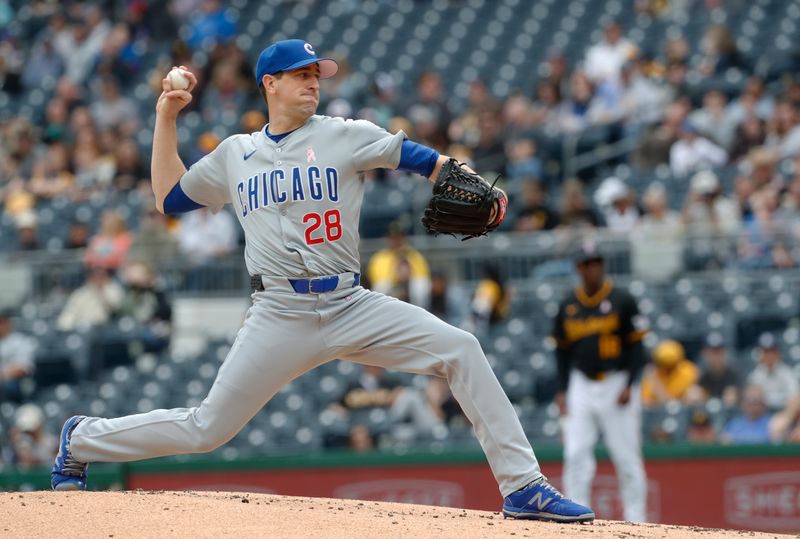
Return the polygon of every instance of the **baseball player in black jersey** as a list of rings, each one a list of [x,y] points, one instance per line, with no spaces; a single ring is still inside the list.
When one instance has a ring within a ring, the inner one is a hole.
[[[584,243],[577,252],[575,262],[582,283],[561,303],[554,325],[553,336],[556,342],[559,390],[556,397],[564,422],[564,469],[563,482],[566,495],[580,503],[588,503],[596,465],[594,450],[600,432],[612,459],[619,480],[625,519],[629,521],[645,521],[646,480],[641,453],[641,406],[639,380],[644,360],[642,341],[646,326],[634,299],[627,291],[619,289],[605,275],[603,256],[592,243]]]

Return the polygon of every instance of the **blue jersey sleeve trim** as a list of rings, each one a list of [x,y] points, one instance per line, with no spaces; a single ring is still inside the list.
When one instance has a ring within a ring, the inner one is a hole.
[[[405,139],[402,143],[400,161],[397,169],[417,173],[425,177],[429,177],[432,174],[439,156],[437,151],[420,144]]]
[[[175,185],[167,196],[164,201],[164,213],[169,215],[189,212],[204,207],[204,205],[197,203],[188,197],[183,190],[179,182]]]

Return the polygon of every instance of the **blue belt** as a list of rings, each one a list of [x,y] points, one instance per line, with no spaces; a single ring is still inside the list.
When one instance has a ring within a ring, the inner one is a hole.
[[[305,294],[311,293],[316,294],[334,291],[339,286],[340,278],[338,275],[328,276],[309,279],[287,279],[293,289],[296,293]],[[251,283],[256,291],[264,291],[263,283],[260,274],[252,277]],[[353,277],[353,287],[359,286],[360,282],[360,274],[354,272]]]

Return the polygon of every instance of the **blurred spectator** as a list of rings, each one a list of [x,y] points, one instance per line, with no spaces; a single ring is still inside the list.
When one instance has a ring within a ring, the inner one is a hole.
[[[23,86],[21,80],[24,61],[24,55],[19,46],[18,40],[6,38],[0,41],[0,92],[10,95],[19,95],[23,90]]]
[[[112,77],[107,75],[101,79],[98,84],[99,88],[95,100],[90,109],[95,125],[102,130],[118,127],[127,122],[133,122],[132,126],[138,124],[138,109],[132,100],[122,95],[117,81]]]
[[[176,262],[178,257],[179,251],[178,241],[168,228],[168,217],[157,210],[152,206],[147,205],[140,218],[140,225],[132,240],[127,259],[131,261],[142,262],[153,268],[163,268]]]
[[[579,180],[575,179],[569,179],[564,182],[562,190],[562,197],[559,216],[558,215],[559,228],[581,229],[598,227],[601,221],[590,207],[583,191],[583,186]]]
[[[371,284],[373,290],[388,295],[427,309],[430,305],[431,293],[431,278],[429,266],[423,255],[409,244],[400,224],[392,223],[387,238],[387,247],[378,251],[370,258],[367,268],[368,279]]]
[[[259,110],[247,110],[241,117],[240,122],[242,133],[251,133],[259,131],[264,127],[267,122],[266,114]],[[212,147],[204,153],[210,153],[213,149]],[[218,141],[214,146],[218,145]]]
[[[531,138],[520,137],[509,141],[506,145],[506,155],[507,159],[506,170],[506,174],[511,181],[519,181],[525,177],[530,177],[541,178],[543,174],[543,165],[541,160],[537,155],[537,146],[535,141]]]
[[[348,447],[352,450],[358,453],[368,452],[375,449],[375,439],[367,426],[359,423],[351,427],[348,437]]]
[[[62,56],[65,66],[65,74],[71,81],[80,84],[85,82],[102,48],[103,44],[111,29],[111,23],[105,19],[101,6],[97,5],[85,4],[80,7],[80,17],[71,21],[71,24],[55,35],[55,48]]]
[[[535,120],[533,107],[528,97],[519,92],[510,96],[503,102],[501,115],[504,128],[504,136],[506,140],[506,153],[510,157],[520,150],[514,147],[514,143],[520,139],[533,141],[534,146],[532,156],[536,153],[535,141],[531,136],[531,129],[535,127]],[[496,109],[492,110],[487,107],[479,110],[478,117],[488,113],[496,115]],[[523,159],[517,158],[518,162],[527,157],[524,145],[522,151]],[[541,176],[541,171],[532,175]]]
[[[496,112],[501,108],[501,104],[493,96],[488,86],[486,81],[480,78],[476,78],[469,82],[468,104],[468,108],[479,114],[485,112]]]
[[[653,168],[662,163],[669,163],[671,149],[678,139],[681,133],[681,129],[688,111],[688,105],[682,101],[678,101],[667,106],[660,124],[651,129],[644,134],[638,148],[635,152],[633,159],[635,164],[644,168]]]
[[[766,188],[754,194],[751,199],[753,206],[753,218],[743,224],[738,243],[738,255],[737,266],[746,269],[760,269],[792,266],[794,262],[784,246],[784,222],[777,217],[778,201],[776,192],[770,188]]]
[[[79,192],[80,198],[87,198],[92,192],[103,189],[107,189],[112,183],[116,167],[113,155],[104,153],[101,148],[96,131],[90,124],[77,129],[71,164],[75,174],[75,182]],[[79,116],[88,115],[88,111],[79,113]],[[73,118],[77,117],[74,113]]]
[[[454,325],[458,325],[468,310],[468,306],[469,298],[460,293],[449,285],[447,277],[441,273],[433,273],[431,277],[431,295],[429,311],[438,317]]]
[[[630,60],[634,59],[638,51],[634,44],[622,36],[622,30],[618,22],[610,22],[604,28],[604,39],[599,43],[592,46],[588,49],[585,61],[585,72],[592,81],[615,80],[619,77],[623,64]]]
[[[38,142],[34,127],[29,120],[19,117],[12,119],[4,128],[4,139],[0,148],[0,163],[5,162],[5,166],[1,165],[6,180],[16,177],[30,177],[35,163],[43,158],[45,149]]]
[[[717,441],[717,437],[715,428],[708,414],[702,409],[692,411],[687,432],[687,440],[693,444],[712,444]]]
[[[339,101],[352,109],[353,104],[360,99],[359,74],[353,72],[348,59],[335,51],[331,51],[318,55],[320,56],[333,58],[337,63],[339,67],[335,77],[331,77],[320,81],[320,95],[321,103],[325,106],[329,105],[332,101]],[[388,79],[382,77],[381,81],[384,85],[383,90],[390,90],[387,95],[391,95],[390,87],[393,83],[390,75]]]
[[[372,122],[388,130],[391,119],[397,114],[397,85],[390,74],[384,72],[380,72],[375,75],[371,85],[371,94],[367,100],[367,107],[371,110],[372,118]],[[324,80],[336,80],[338,77]]]
[[[682,400],[686,397],[689,390],[697,381],[699,372],[695,364],[686,358],[683,346],[675,340],[664,340],[653,351],[653,365],[646,370],[643,376],[641,389],[643,406],[653,407],[662,405],[674,400]]]
[[[505,160],[503,141],[504,134],[502,120],[497,114],[485,111],[480,114],[479,121],[480,137],[476,145],[475,144],[472,148],[475,165],[478,170],[502,170]],[[533,165],[535,168],[535,159]]]
[[[699,67],[700,74],[705,77],[724,74],[730,68],[739,67],[741,64],[741,58],[736,46],[734,38],[730,30],[725,25],[713,25],[707,29],[700,43],[700,49],[702,57]]]
[[[555,121],[555,115],[561,103],[561,89],[560,84],[550,80],[542,80],[537,83],[535,94],[535,100],[532,105],[531,116],[532,123],[536,125],[553,125]]]
[[[190,30],[187,42],[192,48],[196,49],[206,46],[210,42],[225,42],[236,35],[236,24],[228,15],[224,6],[217,0],[202,0],[198,10],[190,15]]]
[[[237,247],[237,239],[234,219],[229,212],[224,210],[213,214],[209,209],[204,207],[186,214],[181,219],[178,235],[179,249],[192,267],[200,266],[214,259],[230,253]]]
[[[416,139],[438,149],[446,148],[448,141],[447,131],[452,118],[446,99],[440,76],[436,71],[423,71],[417,81],[416,95],[411,97],[399,110],[406,111],[405,116],[414,124]]]
[[[618,105],[622,120],[626,122],[629,133],[638,135],[643,127],[657,124],[663,116],[664,111],[670,100],[668,89],[658,82],[649,72],[649,65],[653,62],[643,58],[637,62],[629,62],[623,65],[619,86]],[[605,84],[614,84],[610,82]]]
[[[689,91],[689,85],[687,81],[689,70],[687,63],[683,62],[674,62],[666,64],[665,81],[667,84],[667,93],[674,98],[679,99],[683,96],[686,96]]]
[[[774,415],[769,426],[771,440],[774,442],[800,443],[800,395],[795,395],[786,405],[784,409]]]
[[[342,98],[338,98],[329,102],[325,109],[325,114],[329,116],[347,119],[353,118],[353,109],[350,103],[346,100]]]
[[[141,262],[134,262],[127,265],[122,272],[122,277],[125,288],[125,294],[118,310],[119,316],[129,316],[135,320],[141,329],[139,337],[143,341],[146,351],[157,352],[166,348],[169,344],[171,329],[172,307],[164,291],[157,287],[156,276],[151,267]]]
[[[753,180],[750,176],[744,175],[740,175],[735,178],[734,182],[733,191],[734,201],[738,209],[742,223],[753,219],[753,213],[751,201],[752,197],[755,192],[755,185]]]
[[[50,199],[68,196],[74,185],[74,176],[71,172],[69,148],[63,143],[55,142],[48,145],[46,154],[42,160],[37,162],[33,167],[32,174],[27,186],[31,193],[40,199]]]
[[[754,190],[758,191],[767,187],[778,190],[784,188],[784,178],[778,173],[777,166],[777,161],[775,155],[768,149],[762,147],[758,147],[751,150],[747,156],[746,163],[750,170],[750,176],[754,184]]]
[[[727,108],[727,97],[720,89],[710,89],[703,97],[703,106],[689,115],[688,121],[701,133],[708,136],[710,140],[721,148],[725,149],[730,147],[732,142],[737,125],[736,119],[732,116]]]
[[[720,399],[726,408],[733,408],[738,404],[741,381],[738,372],[728,363],[728,353],[722,335],[716,332],[712,332],[707,336],[702,350],[703,368],[698,384],[698,388],[702,393],[700,397],[704,400],[711,398]]]
[[[473,295],[471,305],[471,321],[477,329],[493,326],[506,319],[510,310],[511,298],[511,290],[502,275],[498,266],[492,263],[484,263],[482,270],[482,276]]]
[[[193,164],[198,161],[204,156],[210,153],[218,146],[221,141],[217,135],[209,131],[200,134],[197,138],[195,149],[191,152],[187,166],[189,163]],[[262,124],[256,131],[260,131],[264,124]]]
[[[668,39],[664,46],[664,60],[667,65],[675,63],[685,63],[689,60],[690,54],[690,46],[686,39],[682,37],[674,37]]]
[[[786,231],[789,236],[789,241],[796,245],[800,244],[800,173],[794,175],[793,181],[789,184],[784,196],[779,212],[780,218],[785,224]],[[796,247],[793,255],[796,263],[800,261],[800,253]]]
[[[69,129],[69,112],[66,101],[58,96],[54,96],[48,101],[45,109],[44,126],[41,138],[43,142],[49,144],[48,150],[52,150],[53,147],[57,145],[66,152],[68,139],[70,135]],[[65,169],[69,162],[68,157],[62,160],[61,166],[55,170]]]
[[[792,368],[782,361],[781,354],[775,335],[768,333],[764,333],[759,337],[757,350],[758,358],[758,364],[749,375],[747,381],[749,385],[759,387],[762,391],[766,406],[771,410],[776,411],[785,407],[790,400],[800,392],[797,377]]]
[[[774,111],[775,105],[774,97],[766,92],[766,88],[763,80],[755,76],[749,77],[741,94],[737,99],[734,99],[730,106],[730,113],[736,122],[740,123],[749,117],[757,118],[763,121],[771,117]]]
[[[64,61],[61,55],[54,47],[53,34],[46,29],[34,45],[28,58],[27,58],[23,67],[22,78],[22,82],[25,88],[31,90],[54,83],[61,76],[64,71]]]
[[[578,134],[598,120],[599,104],[595,100],[595,86],[583,71],[574,71],[570,79],[569,94],[564,98],[559,106],[553,119],[553,125],[561,134]]]
[[[734,133],[730,151],[730,158],[731,162],[736,162],[747,156],[752,150],[759,147],[765,143],[766,135],[766,125],[764,121],[753,114],[749,114],[739,123]]]
[[[227,62],[220,62],[213,66],[210,78],[210,83],[203,96],[203,104],[202,111],[204,119],[209,125],[232,125],[238,118],[241,110],[245,108],[247,93],[237,65]]]
[[[460,406],[453,396],[447,383],[446,379],[436,376],[429,376],[428,383],[425,388],[425,395],[430,407],[437,418],[439,418],[445,425],[452,426],[457,423],[461,426],[466,427],[470,426],[465,416],[464,416]]]
[[[794,156],[800,154],[800,116],[797,109],[798,105],[785,99],[778,102],[772,116],[767,123],[767,136],[765,142],[765,146],[774,152],[778,158],[782,159]]]
[[[113,180],[114,189],[122,193],[126,193],[134,190],[138,188],[142,182],[146,182],[149,177],[149,172],[142,160],[141,153],[138,145],[133,139],[125,138],[119,142],[114,151],[115,170]]]
[[[386,378],[384,368],[362,364],[362,372],[358,379],[349,385],[340,401],[331,404],[329,408],[341,418],[350,419],[357,422],[362,413],[377,408],[383,409],[387,412],[389,421],[388,428],[392,430],[407,421],[417,434],[429,435],[433,428],[442,423],[430,407],[426,399],[419,390],[398,384]]]
[[[692,178],[683,211],[683,223],[690,234],[687,238],[687,263],[690,269],[707,269],[723,267],[730,255],[730,246],[726,239],[739,230],[740,218],[736,203],[724,196],[718,177],[712,171],[702,171],[695,174]]]
[[[102,212],[99,232],[91,238],[84,260],[85,264],[92,267],[100,267],[115,270],[122,264],[128,253],[132,240],[132,236],[123,217],[116,211],[109,209]]]
[[[728,158],[725,150],[701,135],[696,126],[689,121],[685,121],[682,125],[680,132],[680,138],[670,147],[670,166],[675,176],[686,176],[703,169],[711,167],[718,167],[726,164]]]
[[[85,222],[79,221],[73,221],[69,226],[65,248],[70,249],[81,249],[87,247],[90,239],[90,231],[89,227]]]
[[[634,274],[651,281],[666,281],[683,269],[683,224],[679,214],[669,208],[666,189],[661,182],[652,182],[643,195],[645,213],[638,222],[631,233],[631,261]]]
[[[115,316],[124,298],[124,289],[115,281],[111,277],[109,270],[101,266],[94,266],[89,268],[85,284],[72,292],[69,296],[66,304],[57,319],[57,327],[61,330],[66,331],[105,324]]]
[[[770,442],[769,424],[772,417],[766,405],[764,390],[758,385],[748,385],[743,392],[741,408],[741,413],[730,420],[725,426],[720,436],[722,442],[728,444],[757,444]]]
[[[552,48],[547,51],[545,60],[540,66],[541,80],[545,81],[553,87],[556,91],[556,95],[560,96],[562,91],[566,90],[566,86],[570,71],[567,57],[563,51],[557,48]],[[537,100],[539,95],[537,91]]]
[[[33,375],[35,367],[35,356],[37,345],[33,339],[19,332],[14,330],[11,314],[5,311],[0,311],[0,403],[7,401],[21,402],[23,395],[20,383],[25,379]]]
[[[534,232],[544,230],[553,230],[558,224],[558,217],[547,203],[547,194],[540,181],[534,178],[522,179],[519,197],[515,197],[520,201],[521,207],[516,211],[512,226],[515,231]]]
[[[20,251],[34,251],[41,248],[39,241],[38,234],[37,223],[38,219],[35,213],[31,211],[27,211],[16,216],[15,221],[17,237],[17,242],[16,249]]]
[[[29,403],[21,406],[16,410],[14,424],[11,434],[11,440],[13,448],[15,466],[21,470],[27,470],[49,464],[58,448],[58,439],[52,434],[45,431],[44,414],[37,404]]]
[[[627,234],[635,228],[639,219],[639,212],[630,189],[624,182],[614,175],[605,179],[600,185],[594,195],[595,203],[605,211],[605,225],[611,232]]]

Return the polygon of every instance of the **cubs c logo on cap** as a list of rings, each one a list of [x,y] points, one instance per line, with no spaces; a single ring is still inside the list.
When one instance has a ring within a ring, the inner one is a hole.
[[[320,79],[330,78],[338,71],[338,65],[333,58],[318,58],[311,44],[300,39],[290,39],[276,42],[263,50],[259,56],[255,71],[256,82],[259,86],[265,74],[273,75],[280,72],[294,70],[312,64],[318,64],[320,69]]]

